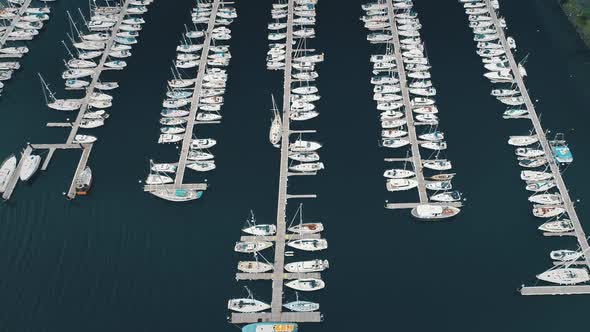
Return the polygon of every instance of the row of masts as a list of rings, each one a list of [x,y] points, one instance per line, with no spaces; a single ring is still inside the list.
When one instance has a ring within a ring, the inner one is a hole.
[[[78,181],[88,170],[87,164],[93,144],[99,139],[95,136],[80,133],[80,129],[94,129],[104,126],[109,115],[107,111],[112,105],[113,98],[108,92],[117,88],[119,83],[100,80],[104,72],[111,70],[123,70],[127,64],[125,59],[131,56],[131,49],[136,42],[144,22],[142,15],[148,11],[147,7],[154,0],[125,0],[120,2],[106,1],[100,7],[95,0],[91,2],[90,18],[86,20],[80,11],[85,29],[79,29],[70,13],[67,14],[71,24],[71,32],[68,36],[75,51],[73,53],[64,41],[62,42],[71,58],[65,62],[66,68],[61,75],[65,83],[66,90],[83,92],[82,97],[59,99],[51,89],[48,82],[39,74],[44,96],[48,107],[54,110],[66,113],[77,112],[74,119],[69,118],[64,122],[47,124],[48,127],[70,129],[64,144],[29,144],[34,150],[48,150],[40,170],[46,170],[55,152],[61,149],[82,149],[82,154],[69,188],[65,195],[71,200],[80,192],[76,190]],[[5,193],[6,200],[11,197]]]
[[[319,155],[321,143],[308,139],[307,134],[314,134],[316,130],[292,128],[308,124],[320,114],[315,103],[321,98],[315,81],[319,75],[315,67],[323,61],[324,55],[307,47],[308,41],[315,37],[315,0],[291,0],[274,2],[271,13],[272,21],[268,25],[270,46],[267,55],[267,69],[274,71],[283,71],[283,97],[280,109],[272,96],[273,118],[269,135],[270,144],[280,149],[280,167],[276,224],[258,225],[269,232],[256,234],[251,233],[255,226],[251,224],[242,231],[252,235],[243,236],[234,249],[241,253],[256,253],[255,261],[243,261],[239,263],[236,278],[240,280],[268,280],[272,282],[272,295],[270,301],[254,298],[249,290],[249,297],[232,299],[228,302],[228,308],[233,311],[230,318],[231,323],[272,322],[291,326],[301,322],[318,322],[322,320],[319,303],[300,298],[299,293],[309,293],[305,297],[311,297],[326,286],[320,275],[328,266],[328,262],[321,259],[286,262],[286,258],[297,257],[306,252],[320,252],[327,248],[327,241],[321,237],[322,223],[303,223],[301,204],[293,220],[299,215],[299,225],[287,225],[287,204],[290,199],[314,199],[316,194],[288,194],[287,179],[292,176],[314,176],[324,168]],[[274,246],[274,258],[260,260],[261,256],[258,252]],[[285,293],[285,289],[293,289],[295,294]],[[285,304],[285,298],[296,300]],[[247,270],[252,266],[259,270]]]
[[[420,34],[421,23],[411,1],[402,1],[384,0],[363,5],[365,14],[361,19],[369,32],[367,40],[378,47],[370,60],[373,66],[373,98],[377,104],[377,109],[380,113],[381,131],[381,146],[397,155],[385,159],[389,165],[394,164],[394,168],[386,169],[383,175],[386,179],[386,187],[389,192],[402,192],[418,189],[419,202],[413,203],[386,203],[386,209],[411,209],[414,217],[424,220],[435,220],[453,217],[459,213],[462,199],[461,193],[453,188],[452,181],[455,175],[452,171],[452,163],[443,156],[447,148],[445,133],[439,130],[438,108],[435,99],[437,92],[431,81],[430,66]]]
[[[11,79],[16,71],[20,68],[20,64],[19,59],[30,51],[25,42],[33,39],[38,36],[44,25],[49,20],[50,8],[46,4],[42,7],[35,7],[31,6],[32,0],[8,2],[8,7],[0,9],[0,95],[3,91],[5,82]],[[7,62],[2,60],[7,58]]]
[[[202,197],[203,190],[188,188],[184,182],[185,172],[187,168],[192,172],[201,173],[213,171],[216,167],[213,149],[218,143],[213,137],[196,137],[195,126],[217,124],[222,120],[221,109],[223,105],[227,78],[227,68],[231,58],[228,41],[231,37],[230,25],[237,16],[235,8],[231,6],[232,3],[216,0],[198,2],[192,11],[192,28],[185,27],[181,42],[177,48],[177,56],[172,69],[173,78],[169,81],[160,121],[161,126],[158,144],[181,144],[180,155],[177,162],[151,163],[149,176],[146,181],[147,191],[160,198],[171,201],[190,201]]]
[[[495,85],[491,94],[507,108],[502,115],[504,119],[522,119],[531,121],[532,131],[509,137],[508,144],[514,147],[519,166],[523,168],[520,175],[530,196],[528,200],[533,204],[532,212],[535,217],[544,221],[538,228],[546,236],[573,236],[578,240],[577,248],[553,250],[549,255],[554,261],[553,267],[546,271],[537,275],[537,279],[547,283],[561,286],[545,286],[523,287],[520,292],[525,295],[564,294],[590,294],[590,276],[589,272],[590,264],[588,241],[579,220],[561,173],[560,165],[567,165],[573,161],[573,157],[561,133],[553,140],[548,140],[524,82],[526,71],[522,64],[517,63],[514,56],[516,45],[515,39],[505,35],[506,21],[498,17],[499,5],[497,1],[483,0],[460,0],[469,19],[469,26],[473,29],[475,42],[477,42],[477,54],[481,57],[487,72],[483,75]]]

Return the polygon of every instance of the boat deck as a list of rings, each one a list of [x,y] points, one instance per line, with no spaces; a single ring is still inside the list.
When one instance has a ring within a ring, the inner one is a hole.
[[[509,61],[512,73],[523,98],[536,134],[543,150],[548,160],[549,168],[552,173],[558,189],[563,201],[563,206],[566,210],[568,215],[574,226],[574,232],[581,249],[585,253],[584,258],[586,263],[586,267],[590,268],[590,259],[589,246],[587,238],[582,227],[573,202],[570,196],[559,167],[555,160],[548,140],[525,84],[521,72],[508,43],[504,30],[501,26],[497,13],[493,8],[489,0],[485,0],[490,12],[493,22]],[[571,294],[574,290],[579,294],[579,290],[590,291],[590,286],[565,286],[557,287],[553,286],[551,287],[524,287],[522,295],[533,295],[545,294]]]

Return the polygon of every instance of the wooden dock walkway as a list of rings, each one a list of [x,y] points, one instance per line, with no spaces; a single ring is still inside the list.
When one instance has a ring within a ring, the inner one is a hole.
[[[307,322],[311,323],[315,322],[317,323],[322,321],[323,319],[322,315],[318,312],[281,312],[280,314],[274,315],[270,313],[231,313],[231,322],[235,324],[243,324],[261,322]]]
[[[393,39],[394,49],[398,73],[399,82],[402,94],[405,113],[405,117],[407,122],[408,136],[411,146],[411,158],[418,184],[417,188],[419,197],[420,204],[425,204],[429,201],[425,184],[419,141],[417,135],[414,121],[413,108],[410,97],[408,82],[403,61],[400,38],[395,18],[395,11],[392,0],[386,1],[388,7],[387,12],[390,24],[390,29]]]
[[[210,16],[206,31],[198,67],[197,76],[195,80],[195,86],[191,100],[191,105],[181,150],[176,172],[174,184],[176,189],[180,188],[184,180],[188,155],[192,144],[195,122],[196,124],[196,115],[200,105],[201,91],[204,77],[207,66],[209,50],[212,39],[211,33],[214,28],[218,10],[222,1],[218,0],[214,0],[212,3]]]
[[[290,123],[291,105],[292,64],[293,52],[293,38],[294,0],[288,0],[288,6],[285,48],[285,65],[283,83],[283,100],[282,107],[283,111],[282,120],[282,129],[279,182],[278,193],[276,226],[277,226],[275,247],[274,266],[274,271],[280,273],[275,273],[272,283],[271,320],[276,321],[283,321],[282,315],[283,303],[284,271],[285,259],[285,251],[287,227],[286,220],[287,194],[289,158]]]
[[[543,295],[584,295],[590,294],[590,285],[570,285],[568,286],[524,286],[519,290],[521,294],[526,296]]]
[[[542,148],[548,160],[549,166],[568,215],[574,226],[574,230],[579,244],[583,252],[588,253],[589,247],[588,241],[583,229],[564,181],[558,164],[557,164],[547,138],[543,129],[536,111],[525,84],[517,62],[507,41],[505,33],[500,23],[496,12],[493,8],[489,0],[485,0],[487,5],[495,27],[505,51],[511,67],[511,71],[514,76],[516,83],[523,98],[535,131],[538,137]],[[586,265],[590,269],[590,253],[583,256],[585,257]]]

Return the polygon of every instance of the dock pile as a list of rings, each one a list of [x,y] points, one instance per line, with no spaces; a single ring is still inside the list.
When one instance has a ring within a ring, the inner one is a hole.
[[[518,165],[523,168],[519,177],[525,182],[525,188],[530,195],[528,199],[532,206],[532,214],[543,222],[538,228],[546,236],[571,236],[576,238],[578,243],[577,248],[553,250],[549,255],[553,261],[553,267],[537,276],[540,281],[564,286],[546,286],[524,287],[520,290],[523,295],[566,294],[590,294],[590,275],[588,271],[590,263],[588,242],[561,173],[560,165],[567,165],[573,161],[573,157],[561,133],[550,140],[542,127],[537,113],[524,83],[526,72],[522,63],[517,63],[514,57],[516,46],[515,40],[505,35],[506,21],[498,17],[499,1],[481,0],[460,0],[469,19],[469,26],[473,29],[475,42],[477,42],[477,53],[482,59],[486,72],[484,76],[495,85],[491,93],[506,109],[502,115],[504,119],[523,119],[531,122],[531,131],[509,137],[508,144],[514,147]],[[586,285],[571,286],[585,283]]]
[[[452,180],[456,173],[451,173],[452,163],[444,157],[447,146],[444,133],[439,130],[439,110],[434,99],[437,92],[431,80],[430,66],[419,31],[421,27],[418,15],[413,9],[413,1],[382,0],[362,5],[366,14],[360,18],[369,32],[367,39],[371,44],[376,45],[375,52],[370,58],[373,68],[371,81],[381,124],[381,146],[397,155],[384,160],[396,164],[395,168],[385,170],[386,187],[389,192],[402,192],[414,189],[418,189],[419,203],[386,203],[386,209],[412,209],[412,216],[422,220],[433,220],[453,217],[460,212],[462,196],[460,192],[453,189]]]
[[[291,199],[315,199],[315,194],[289,194],[286,189],[289,176],[306,176],[315,175],[324,168],[318,153],[321,143],[304,138],[303,134],[314,134],[316,130],[295,129],[291,126],[309,124],[319,113],[314,102],[320,99],[316,82],[319,75],[315,67],[324,60],[324,55],[308,47],[309,40],[315,37],[316,0],[291,0],[274,2],[271,14],[273,21],[268,25],[270,46],[267,56],[267,69],[284,71],[282,114],[274,107],[275,117],[270,130],[270,142],[281,150],[277,215],[276,224],[256,225],[251,218],[244,232],[252,235],[241,237],[235,248],[236,253],[254,254],[255,261],[243,261],[238,264],[239,271],[236,276],[238,280],[272,280],[272,298],[270,303],[255,299],[248,288],[249,297],[232,299],[228,303],[228,307],[232,312],[230,320],[234,324],[270,322],[287,326],[303,322],[318,322],[322,320],[319,303],[300,299],[299,292],[310,298],[326,286],[319,273],[328,268],[328,262],[317,258],[287,262],[285,256],[307,258],[308,254],[327,249],[328,242],[320,236],[324,228],[322,223],[303,223],[301,203],[290,224],[287,220],[287,202]],[[261,251],[271,247],[275,249],[273,262],[263,257]],[[295,292],[284,292],[284,287]],[[284,299],[295,299],[285,304]],[[285,251],[289,247],[295,251]]]
[[[35,7],[31,6],[33,0],[14,0],[8,1],[3,5],[0,5],[0,60],[0,94],[3,90],[4,86],[3,82],[11,79],[14,72],[20,68],[20,64],[17,60],[29,52],[29,48],[26,45],[25,41],[30,41],[36,37],[44,26],[44,22],[49,20],[50,9],[47,5],[47,1],[40,1],[44,3],[43,7]],[[4,61],[5,58],[10,61]]]
[[[223,104],[227,77],[226,67],[229,65],[231,54],[227,43],[231,37],[230,25],[237,16],[236,10],[231,6],[233,2],[214,1],[199,1],[191,12],[192,28],[187,28],[177,49],[177,57],[172,68],[173,78],[169,81],[160,120],[161,128],[158,144],[182,144],[178,162],[166,163],[150,163],[150,174],[146,181],[146,190],[157,197],[171,201],[190,201],[200,198],[206,186],[205,184],[189,185],[183,183],[186,168],[199,173],[211,171],[216,168],[213,154],[210,149],[218,143],[214,138],[195,137],[195,126],[200,125],[220,124],[222,117],[220,112]]]

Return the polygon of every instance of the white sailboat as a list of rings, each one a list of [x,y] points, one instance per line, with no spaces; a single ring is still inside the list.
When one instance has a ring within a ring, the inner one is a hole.
[[[269,134],[269,140],[273,146],[278,147],[281,140],[282,132],[282,123],[281,118],[276,105],[275,100],[273,95],[271,95],[273,107],[272,112],[273,110],[273,119],[271,123],[271,126]]]
[[[250,211],[250,217],[246,221],[247,227],[243,228],[242,231],[249,234],[256,236],[271,236],[276,234],[276,225],[270,224],[256,224],[256,220],[253,211]]]
[[[316,291],[325,288],[325,283],[323,280],[315,278],[304,278],[302,279],[296,279],[286,283],[285,286],[300,291],[305,291],[307,292],[312,291]]]

